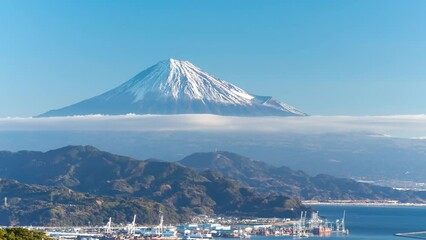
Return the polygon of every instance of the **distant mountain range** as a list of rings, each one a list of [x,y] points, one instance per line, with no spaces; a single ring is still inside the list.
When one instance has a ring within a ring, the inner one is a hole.
[[[165,217],[169,223],[187,221],[196,214],[221,214],[241,216],[278,217],[296,217],[301,210],[307,210],[298,200],[282,195],[264,197],[256,191],[218,173],[211,171],[204,171],[200,173],[176,163],[165,162],[152,159],[141,161],[101,151],[91,146],[71,146],[46,152],[21,151],[16,153],[8,152],[0,152],[0,177],[20,181],[4,180],[0,181],[0,195],[8,198],[9,206],[0,206],[0,225],[17,224],[43,224],[58,225],[70,223],[77,224],[85,224],[89,221],[94,224],[106,222],[109,216],[114,217],[116,221],[124,222],[135,213],[140,213],[147,224],[159,221],[156,212],[161,208],[165,210]],[[96,219],[92,218],[95,213]]]
[[[253,95],[234,85],[219,79],[205,72],[198,67],[187,61],[170,59],[162,61],[138,74],[130,80],[119,86],[98,96],[83,101],[57,110],[52,110],[40,115],[40,117],[86,115],[97,114],[114,115],[131,114],[187,114],[191,113],[202,114],[211,114],[241,116],[305,116],[306,114],[287,104],[283,103],[272,97]]]

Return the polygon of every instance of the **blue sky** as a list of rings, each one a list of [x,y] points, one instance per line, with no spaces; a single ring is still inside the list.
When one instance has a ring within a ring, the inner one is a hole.
[[[0,0],[0,117],[11,116],[30,116],[77,102],[101,93],[123,83],[137,73],[163,59],[172,58],[188,60],[214,75],[237,85],[250,92],[261,95],[271,95],[298,108],[311,115],[367,115],[426,114],[426,5],[426,1],[395,1],[389,0],[377,1],[263,1],[84,1],[72,0],[56,1],[14,1]]]

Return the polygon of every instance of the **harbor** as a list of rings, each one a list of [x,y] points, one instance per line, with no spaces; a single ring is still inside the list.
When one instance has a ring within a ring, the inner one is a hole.
[[[349,231],[345,225],[345,212],[343,212],[342,218],[332,221],[321,218],[318,212],[313,212],[307,218],[308,212],[301,212],[299,219],[279,218],[243,218],[215,216],[198,216],[193,218],[191,222],[178,225],[168,225],[164,224],[164,218],[162,213],[159,214],[159,220],[158,225],[145,226],[136,224],[137,220],[137,216],[133,215],[133,222],[126,224],[114,224],[112,217],[104,226],[58,227],[27,227],[30,229],[44,232],[50,237],[56,239],[95,240],[119,240],[142,239],[150,240],[155,239],[162,239],[166,240],[179,239],[185,240],[196,239],[235,238],[249,238],[257,236],[280,237],[284,236],[298,238],[303,238],[315,236],[330,236],[334,234],[348,235]]]

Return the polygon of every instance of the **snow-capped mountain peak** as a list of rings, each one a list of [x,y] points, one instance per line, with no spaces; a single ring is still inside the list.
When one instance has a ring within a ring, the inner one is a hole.
[[[190,62],[172,59],[161,61],[138,74],[118,87],[100,95],[61,109],[50,111],[40,116],[56,116],[98,114],[106,114],[111,115],[132,113],[139,114],[170,114],[203,113],[225,115],[248,116],[276,115],[281,116],[301,116],[306,115],[295,108],[270,97],[258,96],[251,94],[236,86],[213,76],[204,71]]]
[[[212,101],[225,104],[248,104],[254,97],[240,88],[212,76],[202,70],[188,61],[183,61],[171,59],[161,61],[152,67],[142,72],[118,88],[118,92],[128,92],[135,96],[134,103],[143,99],[147,93],[155,92],[174,99],[195,99],[203,101]]]

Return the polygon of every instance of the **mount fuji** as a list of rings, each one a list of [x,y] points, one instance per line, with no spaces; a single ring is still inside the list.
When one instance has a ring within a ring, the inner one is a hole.
[[[38,116],[42,117],[85,115],[100,114],[111,115],[136,114],[210,114],[236,116],[305,116],[306,114],[289,105],[281,102],[271,97],[253,95],[234,85],[210,75],[188,61],[169,59],[160,62],[141,72],[125,83],[113,89],[102,94],[63,108],[49,111]]]

